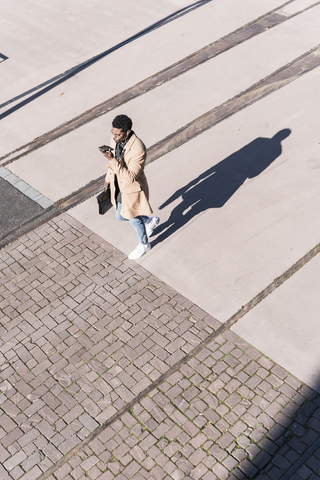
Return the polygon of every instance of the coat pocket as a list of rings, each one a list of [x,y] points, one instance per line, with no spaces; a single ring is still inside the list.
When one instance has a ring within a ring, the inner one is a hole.
[[[142,189],[141,185],[137,182],[133,182],[132,184],[128,185],[124,188],[123,193],[130,194],[130,193],[134,193],[142,191]]]

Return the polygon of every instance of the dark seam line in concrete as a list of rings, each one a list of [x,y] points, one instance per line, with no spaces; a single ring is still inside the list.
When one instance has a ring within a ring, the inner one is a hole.
[[[305,74],[316,68],[320,65],[320,45],[299,57],[292,62],[268,76],[240,94],[234,97],[223,104],[209,111],[154,145],[148,149],[148,164],[178,147],[221,122],[229,117],[288,84]]]
[[[148,151],[148,158],[146,164],[152,163],[152,162],[199,135],[229,117],[243,109],[295,80],[320,65],[320,47],[318,46],[312,50],[292,62],[259,82],[232,99],[208,112],[149,148]],[[24,224],[0,238],[0,248],[4,247],[24,234],[29,232],[38,226],[55,217],[86,200],[103,188],[104,175],[61,200],[60,200],[43,212],[32,218]]]
[[[4,166],[57,139],[90,122],[116,108],[183,74],[207,61],[248,40],[267,30],[280,24],[302,13],[312,7],[305,9],[288,16],[276,13],[280,8],[291,3],[296,0],[290,0],[282,5],[220,39],[208,45],[179,61],[118,94],[54,129],[42,135],[30,142],[1,157],[0,161],[9,158],[0,165]],[[319,5],[319,1],[311,6]]]
[[[85,439],[64,456],[54,465],[40,476],[37,480],[45,480],[93,440],[97,437],[107,428],[128,412],[140,401],[166,380],[180,368],[216,339],[220,335],[230,328],[241,318],[257,305],[271,293],[281,285],[315,256],[320,252],[320,243],[309,252],[279,277],[277,278],[261,292],[232,316],[213,333],[210,335],[184,357],[160,376],[157,380],[147,387],[130,402],[121,409],[108,420],[101,425]],[[309,456],[313,453],[312,451]]]
[[[314,443],[301,457],[288,471],[285,475],[279,478],[279,480],[290,480],[292,476],[296,473],[298,469],[302,467],[310,457],[320,446],[320,439]]]
[[[134,35],[103,52],[87,60],[76,66],[69,69],[64,72],[21,94],[11,99],[0,105],[0,109],[12,103],[13,103],[26,96],[56,82],[61,79],[66,78],[75,74],[91,65],[101,59],[113,52],[147,34],[158,28],[159,28],[176,19],[212,1],[213,0],[198,0],[197,2],[180,9],[164,18],[158,21]]]

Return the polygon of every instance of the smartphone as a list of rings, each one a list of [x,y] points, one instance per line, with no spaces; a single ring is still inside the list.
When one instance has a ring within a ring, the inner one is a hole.
[[[113,148],[109,146],[104,145],[99,147],[100,151],[105,152],[112,151],[113,149]]]

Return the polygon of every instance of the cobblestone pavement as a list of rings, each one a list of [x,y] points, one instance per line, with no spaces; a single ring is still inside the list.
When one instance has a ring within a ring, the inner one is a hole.
[[[312,414],[320,415],[319,401],[310,390],[235,335],[227,331],[171,376],[159,387],[106,430],[59,470],[49,479],[85,479],[87,474],[88,478],[114,479],[186,479],[239,479],[255,477],[262,470],[258,478],[280,478],[283,471],[287,471],[297,459],[319,436],[309,421]],[[305,466],[300,473],[303,479],[312,474],[312,468],[319,468],[319,460],[313,459],[309,468]]]
[[[320,428],[320,400],[318,395],[241,339],[191,302],[163,283],[69,216],[65,214],[31,232],[0,251],[0,299],[1,315],[0,340],[0,480],[73,479],[197,479],[283,478],[287,471],[294,480],[320,478],[320,448],[316,449]],[[186,357],[196,346],[200,351],[192,358]]]

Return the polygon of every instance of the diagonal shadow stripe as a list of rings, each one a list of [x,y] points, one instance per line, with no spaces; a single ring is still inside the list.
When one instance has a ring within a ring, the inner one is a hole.
[[[35,98],[61,83],[76,74],[113,52],[147,34],[158,28],[159,28],[176,19],[212,1],[213,0],[199,0],[194,3],[178,10],[134,35],[107,50],[68,70],[13,98],[0,105],[0,109],[17,101],[22,98],[26,97],[32,93],[40,90],[51,85],[48,89],[44,90],[34,97],[29,98],[25,103],[28,103]],[[25,104],[24,101],[23,103],[14,107],[0,116],[0,119],[5,117]],[[0,57],[7,58],[0,54]]]
[[[267,30],[276,26],[308,10],[316,5],[320,4],[319,1],[304,9],[291,15],[284,15],[277,11],[296,0],[289,0],[282,5],[274,9],[255,20],[190,55],[144,80],[96,106],[71,120],[40,136],[28,143],[1,157],[0,160],[4,160],[2,167],[53,141],[61,137],[118,107],[181,75],[203,63],[252,38]]]
[[[234,97],[230,100],[219,106],[214,108],[152,146],[148,150],[148,164],[173,150],[207,130],[211,128],[227,118],[297,79],[320,65],[320,44],[315,48],[286,65],[249,88],[242,93]]]

